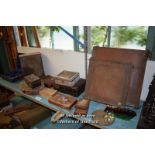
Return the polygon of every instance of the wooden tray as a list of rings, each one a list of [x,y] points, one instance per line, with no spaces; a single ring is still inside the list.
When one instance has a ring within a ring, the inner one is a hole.
[[[21,82],[19,88],[20,86],[21,91],[23,91],[23,93],[30,95],[38,95],[40,90],[44,88],[44,85],[42,81],[41,86],[37,87],[33,89],[27,85],[25,81],[23,81]]]
[[[57,92],[57,93],[53,95],[53,96],[48,99],[49,103],[50,103],[54,104],[63,108],[69,109],[76,103],[77,99],[71,96],[62,94],[62,93]]]
[[[39,91],[40,96],[47,98],[48,98],[52,97],[56,92],[57,94],[57,90],[56,90],[52,88],[44,88]]]

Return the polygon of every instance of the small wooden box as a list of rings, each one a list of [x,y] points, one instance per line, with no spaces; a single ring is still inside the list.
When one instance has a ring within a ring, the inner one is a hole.
[[[45,86],[49,88],[53,87],[55,82],[55,78],[52,76],[49,75],[42,77],[42,81],[43,81]]]
[[[32,87],[30,88],[35,88],[41,86],[41,79],[35,75],[34,74],[30,74],[30,75],[24,77],[25,82],[29,85],[28,86]]]
[[[73,81],[75,79],[79,76],[79,73],[77,72],[67,71],[65,70],[63,71],[56,76],[57,79],[65,80],[69,81]]]

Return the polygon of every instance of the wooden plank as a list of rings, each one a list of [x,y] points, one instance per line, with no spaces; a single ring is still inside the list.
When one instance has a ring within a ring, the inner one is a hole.
[[[32,31],[34,35],[35,40],[37,47],[41,48],[41,47],[40,41],[38,33],[37,28],[36,26],[32,26]]]
[[[27,39],[27,34],[25,26],[23,28],[24,30],[25,42],[27,46],[28,47],[29,47],[28,38]]]
[[[25,30],[24,26],[18,26],[19,35],[22,47],[23,46],[29,47],[27,46],[29,46],[27,38],[26,30]]]
[[[2,37],[4,45],[10,64],[10,68],[13,70],[16,69],[16,65],[17,53],[17,48],[16,43],[13,32],[13,27],[9,26],[5,27],[5,26],[2,27],[3,31],[3,39]]]

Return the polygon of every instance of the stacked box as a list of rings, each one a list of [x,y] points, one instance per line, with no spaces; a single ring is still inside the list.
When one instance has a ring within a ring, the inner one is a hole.
[[[80,78],[80,76],[78,72],[74,72],[63,70],[65,71],[63,71],[59,74],[56,76],[54,88],[61,92],[69,94],[77,97],[84,91],[85,87],[85,80]]]
[[[74,72],[63,70],[65,71],[63,71],[59,74],[57,75],[55,80],[55,84],[66,86],[67,86],[71,87],[75,85],[76,82],[77,84],[77,82],[80,78],[79,73],[78,72]]]
[[[31,74],[29,75],[24,77],[25,82],[29,85],[28,86],[32,87],[30,88],[35,88],[41,86],[41,79],[33,74]]]
[[[77,97],[83,92],[84,92],[86,80],[84,79],[79,79],[79,80],[75,85],[71,87],[67,86],[65,86],[57,84],[54,85],[54,88],[61,92],[69,94],[73,96]]]

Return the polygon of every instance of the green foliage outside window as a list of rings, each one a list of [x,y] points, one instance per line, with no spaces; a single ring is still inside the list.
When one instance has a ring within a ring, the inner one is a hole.
[[[111,46],[114,47],[122,47],[122,46],[127,44],[128,43],[132,43],[137,44],[137,45],[142,47],[146,45],[147,34],[147,30],[146,27],[142,26],[131,27],[129,26],[119,26],[115,27],[112,27],[111,42]],[[104,44],[106,38],[107,40],[107,27],[105,26],[93,26],[92,29],[92,45],[95,46],[103,46]]]
[[[132,44],[136,45],[140,47],[144,47],[146,45],[147,35],[147,31],[148,33],[147,27],[141,26],[112,26],[111,29],[111,39],[110,43],[111,47],[116,47],[120,48],[125,46],[128,44]],[[92,26],[91,28],[92,46],[106,46],[107,44],[107,30],[108,26]],[[48,35],[50,36],[49,45],[50,47],[54,48],[54,34],[55,32],[59,32],[60,30],[59,26],[38,26],[39,34],[41,38],[45,37]],[[84,37],[84,34],[83,34],[79,36],[82,38]]]
[[[50,41],[49,39],[50,47],[52,47],[54,50],[54,32],[59,32],[60,30],[59,26],[38,26],[38,29],[40,37],[43,38],[49,35],[50,33]]]

